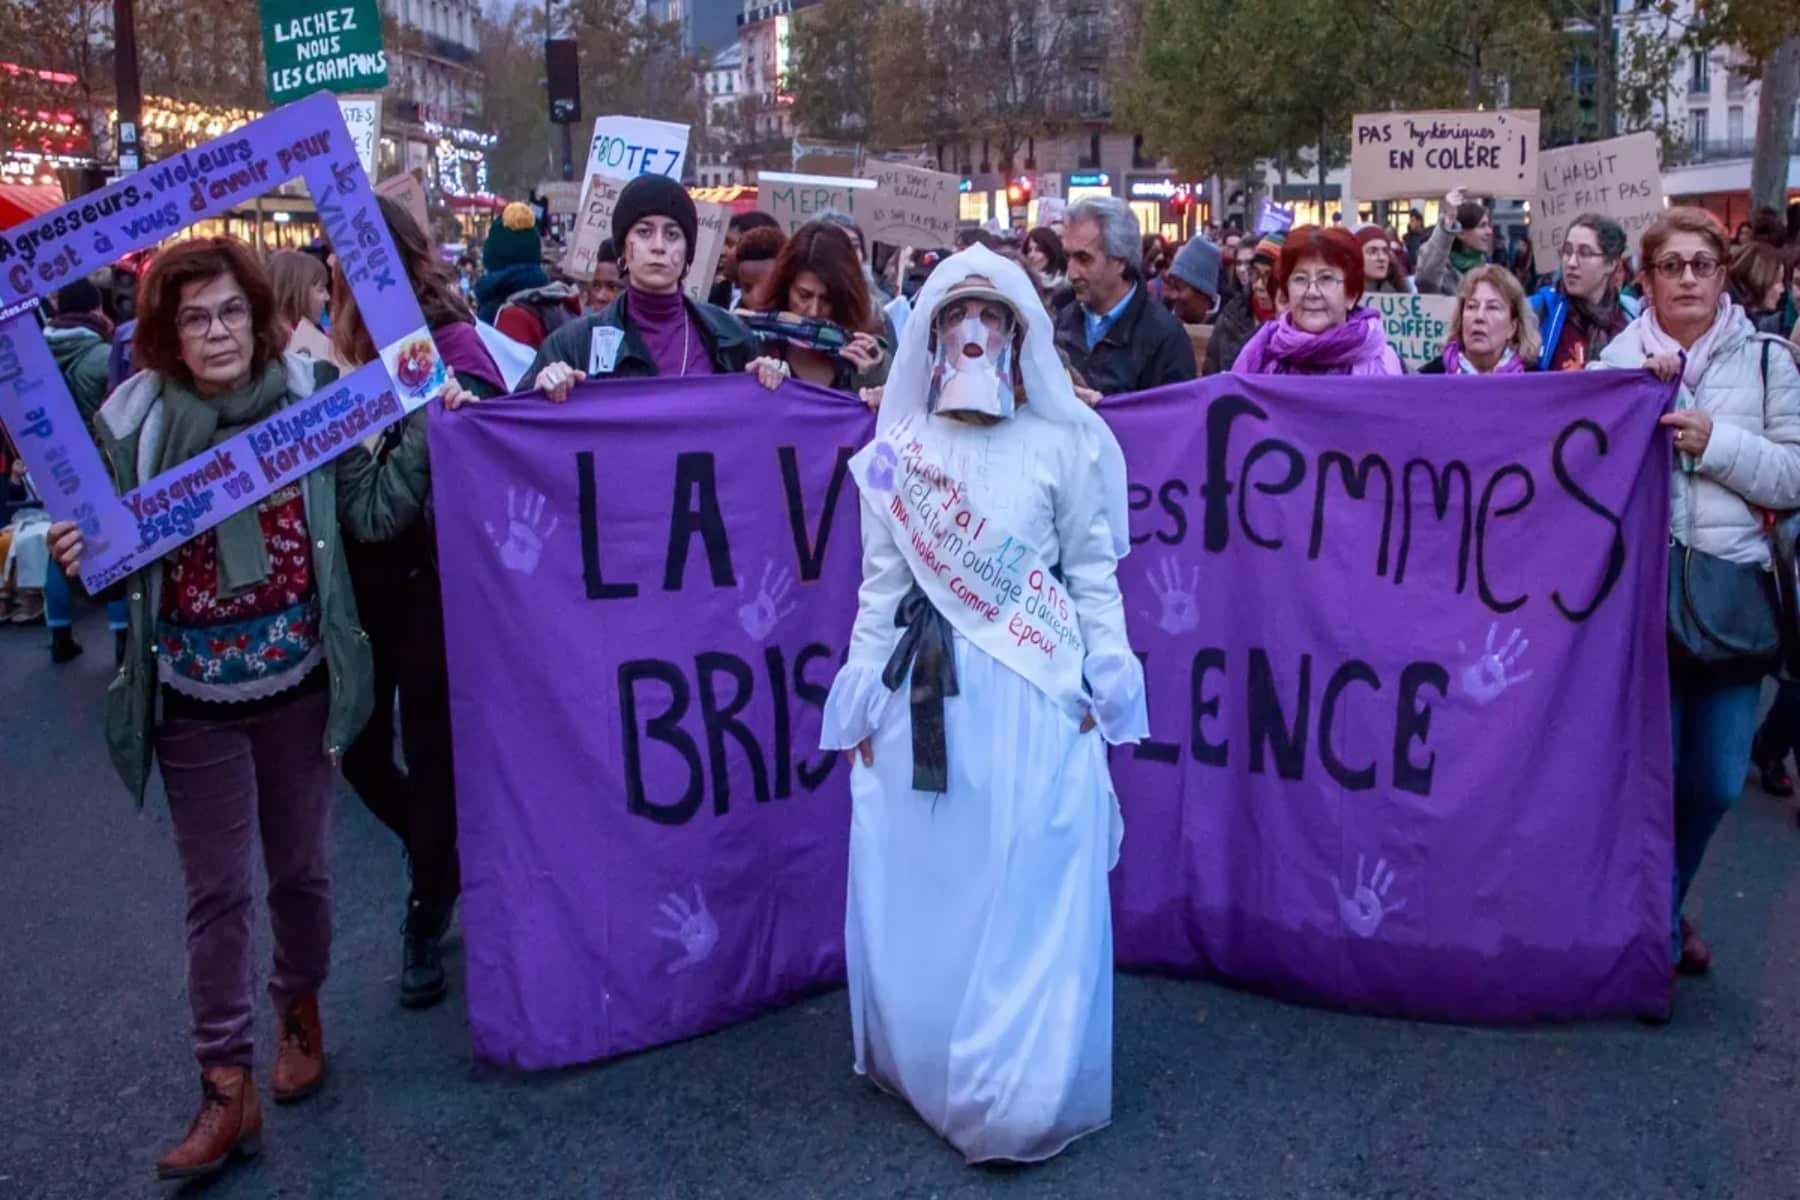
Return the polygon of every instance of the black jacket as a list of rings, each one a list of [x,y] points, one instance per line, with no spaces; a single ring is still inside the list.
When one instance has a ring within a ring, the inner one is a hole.
[[[1255,334],[1259,326],[1251,309],[1251,298],[1248,292],[1240,291],[1224,304],[1215,320],[1213,333],[1207,347],[1203,374],[1209,375],[1231,371],[1237,356]]]
[[[1089,387],[1105,395],[1138,391],[1198,377],[1191,343],[1184,328],[1171,312],[1140,282],[1126,309],[1090,351],[1086,344],[1084,311],[1079,303],[1072,303],[1056,314],[1056,345]]]
[[[621,329],[624,333],[609,378],[648,377],[659,374],[642,337],[628,315],[628,289],[601,313],[566,323],[547,338],[520,383],[524,387],[534,386],[537,375],[552,362],[560,362],[587,373],[593,329],[602,326]],[[702,340],[715,371],[722,374],[742,372],[759,351],[755,337],[744,324],[725,310],[683,297],[695,330]]]

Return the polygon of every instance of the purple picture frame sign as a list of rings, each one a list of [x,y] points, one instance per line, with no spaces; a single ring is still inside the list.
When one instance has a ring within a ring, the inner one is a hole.
[[[54,518],[78,522],[85,540],[81,579],[90,592],[108,586],[311,470],[435,397],[447,375],[333,95],[319,92],[0,234],[0,415]],[[40,298],[128,253],[154,245],[188,226],[223,213],[295,177],[305,181],[380,358],[120,497],[37,326],[34,310]]]

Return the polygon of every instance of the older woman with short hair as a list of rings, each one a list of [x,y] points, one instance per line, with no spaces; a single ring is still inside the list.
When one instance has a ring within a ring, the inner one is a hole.
[[[1362,247],[1343,229],[1307,225],[1291,229],[1283,242],[1273,281],[1277,298],[1285,297],[1285,309],[1279,317],[1262,325],[1236,358],[1232,371],[1244,374],[1353,375],[1402,375],[1403,365],[1387,341],[1378,313],[1359,305],[1365,286]]]
[[[1452,376],[1517,373],[1535,370],[1541,347],[1536,319],[1515,273],[1497,264],[1489,264],[1467,274],[1460,288],[1445,350],[1440,357],[1422,367],[1419,374],[1444,374]]]

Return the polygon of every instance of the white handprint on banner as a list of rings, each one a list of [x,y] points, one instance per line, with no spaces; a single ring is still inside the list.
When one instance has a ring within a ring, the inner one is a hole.
[[[1196,565],[1187,579],[1183,579],[1180,566],[1171,558],[1164,558],[1159,565],[1146,573],[1147,583],[1160,602],[1162,612],[1154,617],[1147,610],[1142,614],[1166,633],[1173,635],[1187,634],[1199,627],[1200,620],[1196,598],[1200,579],[1200,569]]]
[[[1530,644],[1520,629],[1514,629],[1505,643],[1496,649],[1498,625],[1491,623],[1482,652],[1464,666],[1460,676],[1462,690],[1479,705],[1486,706],[1498,699],[1507,689],[1531,677],[1531,669],[1515,673],[1515,669]],[[1458,642],[1458,654],[1466,656],[1468,652],[1464,644]]]
[[[544,510],[547,498],[542,494],[509,486],[507,490],[507,530],[503,538],[491,522],[484,522],[485,531],[499,553],[502,565],[510,570],[527,575],[534,574],[540,562],[544,547],[559,526],[559,519],[552,515],[546,525]]]
[[[1334,875],[1332,881],[1337,898],[1340,916],[1346,926],[1359,937],[1368,938],[1374,935],[1386,917],[1405,908],[1405,899],[1387,900],[1396,878],[1384,859],[1378,860],[1373,873],[1365,879],[1366,856],[1358,853],[1356,887],[1346,895],[1338,877]]]
[[[791,614],[796,608],[796,603],[787,599],[794,585],[792,572],[780,568],[771,560],[765,564],[758,593],[753,600],[738,609],[739,624],[751,638],[760,641],[766,638],[779,622]]]
[[[666,973],[673,974],[687,970],[707,960],[716,948],[719,936],[718,926],[708,910],[700,885],[693,886],[694,901],[691,906],[682,894],[669,892],[659,906],[659,912],[672,924],[668,927],[653,925],[649,932],[660,938],[677,943],[683,948],[683,955],[665,968]]]

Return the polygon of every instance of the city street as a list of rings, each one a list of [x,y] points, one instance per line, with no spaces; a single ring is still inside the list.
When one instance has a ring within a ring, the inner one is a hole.
[[[1750,1198],[1800,1198],[1800,837],[1790,805],[1751,791],[1713,844],[1692,911],[1716,953],[1712,977],[1682,982],[1673,1023],[1497,1030],[1417,1025],[1309,1010],[1199,982],[1120,976],[1116,995],[1114,1125],[1039,1169],[970,1169],[906,1110],[853,1075],[846,995],[838,989],[715,1035],[598,1065],[531,1078],[479,1069],[468,1055],[458,931],[449,1001],[420,1015],[396,1004],[404,873],[397,844],[345,790],[335,832],[336,943],[333,975],[322,1000],[331,1075],[322,1094],[293,1109],[266,1104],[273,1017],[259,1019],[258,1078],[266,1102],[263,1158],[202,1190],[211,1197],[1130,1197]],[[42,628],[0,627],[0,965],[0,1197],[118,1197],[168,1194],[154,1179],[155,1158],[184,1132],[199,1095],[187,1046],[179,871],[159,787],[136,814],[109,766],[99,731],[112,650],[103,620],[89,610],[79,624],[86,655],[66,668],[51,667]],[[267,972],[266,915],[258,905],[259,971]]]

